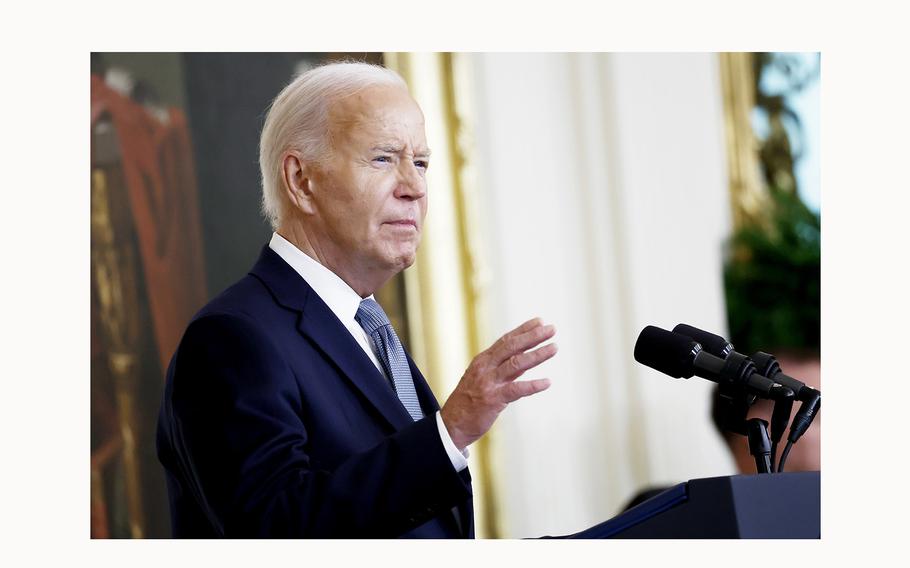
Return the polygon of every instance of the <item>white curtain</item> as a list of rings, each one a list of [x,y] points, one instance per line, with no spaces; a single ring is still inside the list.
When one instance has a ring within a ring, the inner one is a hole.
[[[721,91],[717,54],[472,54],[477,214],[482,241],[480,264],[488,341],[536,314],[558,327],[559,355],[526,378],[550,377],[554,383],[547,392],[511,405],[492,431],[493,473],[503,537],[525,537],[574,532],[613,516],[640,488],[733,473],[733,464],[708,418],[710,384],[700,379],[672,379],[636,364],[631,353],[640,328],[651,323],[668,329],[682,321],[725,334],[722,282],[722,245],[730,230]]]

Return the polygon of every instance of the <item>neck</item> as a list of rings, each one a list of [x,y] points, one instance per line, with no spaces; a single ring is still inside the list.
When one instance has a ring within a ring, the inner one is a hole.
[[[281,236],[291,243],[302,252],[333,272],[357,293],[362,298],[366,298],[372,294],[395,274],[387,271],[375,270],[364,270],[364,266],[357,266],[357,262],[347,258],[334,246],[330,243],[324,243],[298,224],[283,224],[275,231]]]

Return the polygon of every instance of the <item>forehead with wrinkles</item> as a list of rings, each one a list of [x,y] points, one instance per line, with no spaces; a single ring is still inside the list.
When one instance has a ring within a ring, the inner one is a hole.
[[[340,142],[356,139],[367,138],[376,143],[386,142],[390,143],[403,142],[425,146],[424,135],[424,122],[422,113],[406,89],[396,86],[378,86],[368,88],[336,101],[330,106],[328,115],[332,140]]]

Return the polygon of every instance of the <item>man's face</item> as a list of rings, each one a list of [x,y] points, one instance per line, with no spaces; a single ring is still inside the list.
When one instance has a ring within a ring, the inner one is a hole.
[[[410,266],[415,260],[427,207],[425,175],[429,159],[422,112],[404,87],[377,85],[332,104],[329,111],[330,134],[329,157],[315,168],[310,180],[316,214],[312,221],[316,224],[319,253],[333,266],[362,273],[390,272],[389,276]]]

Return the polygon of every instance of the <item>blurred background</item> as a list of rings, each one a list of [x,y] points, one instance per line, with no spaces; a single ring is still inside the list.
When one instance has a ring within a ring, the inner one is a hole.
[[[328,60],[353,59],[383,64],[403,74],[424,112],[434,160],[429,172],[430,208],[418,261],[377,295],[440,400],[444,401],[473,355],[518,323],[537,315],[556,325],[560,353],[531,376],[552,378],[548,392],[510,406],[487,436],[471,448],[478,537],[513,538],[572,533],[616,515],[638,492],[695,478],[753,472],[739,457],[746,439],[722,436],[711,423],[712,388],[706,380],[674,380],[635,363],[631,353],[640,328],[651,324],[669,329],[681,321],[727,336],[741,352],[768,351],[778,356],[784,371],[819,387],[820,149],[820,58],[818,53],[533,53],[92,53],[91,66],[91,532],[93,538],[170,537],[165,483],[155,452],[154,432],[167,364],[192,314],[250,268],[272,233],[259,211],[258,137],[269,102],[296,74]],[[787,469],[820,469],[819,419],[789,457]]]

